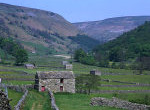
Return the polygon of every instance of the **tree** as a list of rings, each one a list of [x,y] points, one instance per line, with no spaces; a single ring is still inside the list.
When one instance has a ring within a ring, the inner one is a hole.
[[[101,80],[99,76],[95,75],[87,74],[89,75],[81,75],[76,78],[76,87],[77,91],[81,93],[82,92],[84,91],[85,93],[90,94],[91,92],[91,90],[97,90],[100,85],[100,80]]]
[[[84,64],[91,65],[95,65],[96,62],[93,56],[92,55],[88,55],[84,57],[82,57],[80,58],[80,62]]]
[[[96,61],[93,55],[91,54],[93,53],[86,53],[83,49],[79,49],[75,51],[74,58],[75,60],[81,63],[91,65],[95,65],[96,63]]]
[[[23,63],[28,61],[28,56],[27,52],[23,49],[18,49],[16,52],[15,56],[16,60],[16,65],[22,65]]]
[[[79,63],[83,57],[87,56],[86,52],[84,52],[84,50],[80,48],[81,49],[76,50],[75,52],[74,59],[78,61]]]
[[[7,56],[7,54],[11,55],[16,58],[16,64],[19,65],[23,64],[24,62],[28,61],[28,55],[26,51],[19,43],[14,41],[14,40],[10,38],[6,38],[0,37],[0,47],[3,51],[4,49],[5,55],[6,56]]]
[[[98,66],[103,67],[108,67],[109,65],[109,57],[108,59],[109,55],[109,51],[107,51],[103,53],[99,52],[96,52],[94,55],[96,61],[98,62]]]
[[[88,94],[92,93],[91,92],[91,90],[97,90],[100,85],[100,77],[96,75],[92,75],[90,74],[88,75],[87,76],[87,80],[86,85],[85,85],[88,91]]]
[[[86,76],[84,75],[80,75],[76,77],[76,89],[78,93],[82,93],[86,91],[85,84]]]

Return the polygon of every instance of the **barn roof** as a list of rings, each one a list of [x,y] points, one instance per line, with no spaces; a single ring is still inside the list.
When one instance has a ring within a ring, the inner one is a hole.
[[[32,64],[25,64],[25,66],[30,67],[34,67],[34,65]]]
[[[67,79],[74,79],[75,78],[73,72],[71,71],[50,71],[46,72],[38,71],[37,74],[39,79],[58,79],[62,78]]]

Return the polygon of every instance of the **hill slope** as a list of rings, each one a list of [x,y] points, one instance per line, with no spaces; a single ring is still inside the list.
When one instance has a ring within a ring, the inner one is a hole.
[[[120,17],[107,19],[99,21],[87,22],[75,23],[73,24],[81,30],[81,31],[85,32],[85,33],[93,38],[97,39],[102,42],[107,42],[107,41],[115,39],[115,38],[120,36],[122,33],[127,32],[139,26],[140,25],[141,25],[146,21],[150,21],[150,16],[130,16],[128,17]]]
[[[104,54],[103,55],[107,53],[109,57],[109,60],[114,61],[118,61],[127,60],[131,58],[133,58],[132,59],[140,56],[149,57],[150,57],[150,22],[145,22],[145,24],[140,26],[137,28],[129,32],[125,33],[116,39],[102,45],[99,46],[94,50],[98,53]]]
[[[42,54],[47,54],[55,52],[67,52],[78,47],[80,47],[80,44],[76,43],[77,42],[72,43],[73,41],[67,36],[76,36],[80,33],[77,28],[67,21],[62,17],[59,15],[55,13],[41,10],[16,6],[5,4],[0,4],[0,36],[3,37],[10,37],[19,42],[23,45],[25,49],[29,50],[30,52]],[[85,36],[85,41],[87,37],[89,36]],[[95,40],[92,41],[95,42]]]

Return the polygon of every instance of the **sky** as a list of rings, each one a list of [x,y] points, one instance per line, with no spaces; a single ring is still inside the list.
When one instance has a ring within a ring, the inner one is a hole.
[[[23,6],[27,7],[40,9],[54,12],[59,14],[63,16],[64,18],[73,23],[75,22],[94,21],[101,20],[114,17],[129,16],[135,16],[150,15],[150,0],[0,0],[0,3],[5,3],[15,5]]]

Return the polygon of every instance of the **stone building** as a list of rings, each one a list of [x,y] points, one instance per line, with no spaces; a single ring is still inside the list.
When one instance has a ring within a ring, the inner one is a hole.
[[[62,65],[65,66],[67,64],[69,64],[69,62],[67,61],[62,61]]]
[[[28,69],[34,69],[36,67],[32,64],[25,64],[25,67]]]
[[[72,70],[73,69],[73,65],[71,64],[66,64],[65,67],[66,70]]]
[[[75,93],[75,77],[72,71],[51,71],[47,72],[37,72],[35,78],[35,89],[39,90],[40,91],[51,90],[53,92],[68,92]]]
[[[89,72],[91,73],[89,74],[101,76],[101,72],[97,70],[93,70]]]

